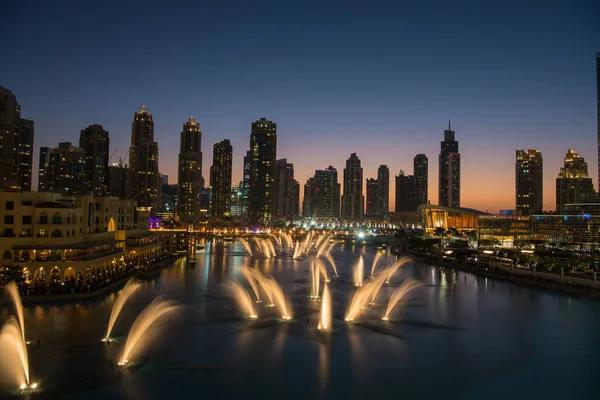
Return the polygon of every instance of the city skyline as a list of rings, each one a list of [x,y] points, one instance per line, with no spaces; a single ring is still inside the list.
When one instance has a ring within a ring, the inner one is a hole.
[[[415,154],[423,153],[430,159],[428,189],[430,202],[438,203],[438,166],[439,140],[447,120],[451,118],[461,152],[461,206],[492,211],[514,208],[514,149],[538,148],[544,155],[544,210],[555,209],[555,181],[566,150],[573,149],[586,159],[597,190],[596,145],[596,86],[595,61],[599,28],[594,18],[600,7],[552,6],[534,3],[519,7],[519,13],[490,5],[483,9],[462,5],[439,4],[435,7],[412,5],[405,10],[391,3],[365,9],[353,3],[343,6],[308,4],[292,15],[275,5],[244,8],[229,15],[222,5],[190,8],[205,21],[202,32],[213,33],[207,41],[196,41],[192,27],[181,26],[167,34],[167,28],[179,25],[178,12],[165,12],[164,30],[139,35],[127,16],[140,13],[139,22],[158,11],[152,3],[142,9],[125,6],[110,32],[82,28],[91,22],[83,17],[90,9],[75,7],[57,10],[45,4],[25,12],[20,3],[7,11],[7,39],[19,43],[7,51],[11,59],[25,59],[30,53],[53,61],[48,65],[3,65],[1,85],[14,92],[23,108],[22,117],[36,122],[33,189],[37,187],[38,148],[64,142],[77,143],[78,132],[91,124],[100,124],[111,133],[111,153],[117,150],[113,159],[126,158],[131,114],[145,103],[155,116],[155,134],[160,150],[159,168],[174,184],[177,174],[178,136],[181,124],[193,114],[202,127],[205,152],[202,170],[209,171],[213,144],[228,137],[233,147],[233,183],[242,178],[242,158],[247,148],[248,124],[262,116],[278,123],[278,157],[290,160],[301,183],[317,169],[329,164],[342,171],[349,153],[359,154],[366,177],[375,177],[379,164],[387,164],[393,177],[401,170],[409,171]],[[142,39],[155,45],[154,62],[148,65],[143,49],[132,49],[130,44]],[[65,29],[60,29],[52,16],[59,12],[67,17]],[[505,25],[488,24],[490,15],[512,27],[507,35]],[[96,9],[98,25],[111,11]],[[267,28],[255,23],[268,15],[273,23]],[[359,17],[367,23],[358,27],[345,21]],[[70,28],[82,33],[77,38],[66,35]],[[282,27],[280,38],[268,33]],[[270,51],[273,57],[263,57],[263,50]],[[553,26],[553,35],[547,35],[547,26]],[[394,209],[394,196],[390,197],[390,209]],[[336,13],[345,18],[331,20]],[[190,58],[180,61],[184,51]]]

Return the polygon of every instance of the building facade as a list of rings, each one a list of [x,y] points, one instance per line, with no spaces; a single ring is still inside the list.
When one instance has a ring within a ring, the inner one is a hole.
[[[160,176],[158,167],[159,157],[159,150],[157,142],[154,139],[154,122],[151,114],[148,113],[146,106],[142,106],[139,112],[135,112],[132,127],[131,144],[129,153],[131,198],[136,201],[140,207],[151,207],[154,213],[158,209],[160,202]]]
[[[130,189],[129,174],[129,166],[125,164],[121,159],[119,163],[115,163],[109,167],[109,182],[108,195],[122,199],[126,199],[130,198],[131,193]]]
[[[447,130],[444,131],[444,141],[441,142],[441,151],[439,157],[439,205],[447,207],[460,207],[460,172],[461,156],[459,152],[459,148],[458,141],[455,140],[455,132],[451,130],[450,122]]]
[[[202,188],[202,163],[201,136],[200,125],[195,121],[194,117],[190,117],[183,125],[183,129],[180,135],[180,149],[178,161],[178,195],[177,216],[180,222],[186,224],[195,224],[198,220],[200,216],[200,199]]]
[[[93,194],[97,196],[104,196],[107,194],[109,185],[109,132],[103,129],[102,125],[95,124],[87,127],[80,132],[79,146],[85,153],[90,189]]]
[[[61,142],[57,147],[52,149],[48,156],[48,166],[44,176],[44,191],[59,193],[66,195],[86,195],[90,193],[88,164],[85,153],[81,148],[73,146],[70,142]]]
[[[264,118],[262,118],[252,123],[251,128],[249,158],[248,162],[249,168],[248,211],[248,217],[251,223],[268,225],[271,224],[274,218],[275,204],[275,186],[276,164],[277,142],[277,124]]]
[[[377,176],[377,186],[376,197],[375,210],[375,215],[382,217],[386,217],[389,213],[389,168],[385,165],[380,165],[378,169]]]
[[[367,178],[366,183],[366,198],[365,217],[368,218],[378,216],[377,212],[378,192],[378,180],[373,178]]]
[[[276,161],[275,192],[275,219],[293,219],[299,216],[299,184],[294,178],[294,168],[292,163],[288,163],[286,159],[281,159]]]
[[[418,154],[414,157],[413,164],[413,173],[415,181],[415,188],[417,201],[417,205],[428,204],[428,157],[424,154]]]
[[[342,219],[353,221],[358,221],[362,219],[364,214],[363,178],[363,170],[361,166],[361,162],[356,153],[352,153],[350,157],[346,162],[346,167],[344,170],[344,183],[342,201]]]
[[[561,169],[556,180],[556,213],[563,214],[566,204],[575,203],[580,203],[586,201],[592,200],[595,196],[592,179],[588,175],[588,167],[583,157],[569,149],[564,159],[564,165]]]
[[[211,168],[211,185],[212,189],[211,208],[211,216],[218,217],[222,218],[231,216],[231,200],[232,178],[232,159],[233,151],[229,140],[226,139],[214,145],[213,156],[213,164]]]
[[[21,189],[21,190],[28,191],[32,190],[32,188],[33,154],[34,136],[35,126],[34,121],[26,119],[20,118],[17,154],[17,182]]]
[[[515,208],[520,211],[522,215],[541,214],[543,210],[543,163],[542,154],[539,150],[530,149],[526,150],[516,150],[515,177]]]

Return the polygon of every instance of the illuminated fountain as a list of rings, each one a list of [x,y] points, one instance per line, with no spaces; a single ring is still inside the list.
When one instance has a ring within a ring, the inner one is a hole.
[[[15,317],[11,315],[0,331],[0,370],[3,376],[13,381],[15,388],[19,388],[13,394],[25,394],[39,390],[39,382],[30,383],[30,374],[26,342],[23,339],[21,328],[19,323]]]
[[[265,306],[270,307],[276,306],[273,297],[272,288],[268,278],[258,270],[254,268],[247,268],[247,271],[251,278],[252,279],[259,284],[263,291],[267,296],[270,302]]]
[[[355,286],[359,287],[363,285],[364,273],[364,260],[362,255],[361,255],[358,261],[353,270],[353,282]]]
[[[330,293],[327,284],[325,284],[323,291],[322,299],[321,304],[321,311],[318,329],[322,331],[331,331],[332,309],[332,302]]]
[[[251,256],[253,255],[253,252],[251,247],[249,243],[246,239],[242,238],[238,238],[238,242],[240,242],[244,247],[248,254]]]
[[[291,235],[290,234],[286,232],[282,232],[281,235],[282,238],[286,245],[288,252],[293,246],[293,240]]]
[[[291,320],[291,309],[289,309],[283,292],[280,286],[272,276],[268,278],[270,289],[271,287],[271,292],[275,298],[276,304],[279,309],[281,313],[281,318],[285,320]]]
[[[391,296],[384,315],[381,319],[386,321],[389,320],[389,315],[398,302],[410,291],[423,285],[419,282],[409,278],[400,286],[393,292]]]
[[[142,286],[132,278],[127,283],[119,293],[113,305],[107,329],[106,335],[103,341],[109,341],[111,332],[118,317],[127,300]]]
[[[281,252],[282,251],[283,251],[282,243],[282,239],[281,234],[277,235],[272,233],[270,235],[277,244]]]
[[[274,245],[272,241],[267,239],[263,239],[265,244],[265,246],[268,250],[269,254],[268,258],[277,256],[276,255],[276,251]]]
[[[325,252],[330,246],[330,242],[332,235],[326,235],[324,239],[319,245],[317,241],[317,257],[323,256]]]
[[[368,284],[358,288],[355,293],[352,299],[347,313],[345,317],[345,321],[351,322],[357,320],[365,306],[368,301],[371,290],[371,285]]]
[[[227,282],[226,281],[226,285],[232,292],[236,301],[241,308],[246,317],[253,319],[257,318],[257,314],[255,312],[253,307],[253,303],[250,296],[244,286],[240,284],[237,280],[231,280]]]
[[[316,267],[321,274],[322,274],[325,281],[325,282],[329,282],[330,281],[327,274],[326,268],[322,260],[315,258],[314,261]]]
[[[371,271],[370,278],[373,278],[376,267],[379,260],[381,256],[381,252],[377,252],[373,260]]]
[[[23,342],[27,343],[25,339],[24,319],[23,308],[21,298],[16,284],[13,280],[6,285],[5,289],[12,301],[17,317]]]
[[[301,257],[302,253],[302,244],[298,241],[295,246],[294,249],[293,259],[298,259]]]
[[[387,278],[385,283],[388,284],[390,283],[390,280],[398,269],[406,264],[410,261],[410,258],[406,257],[402,257],[401,259],[397,261],[393,264],[387,269]]]
[[[319,296],[320,278],[320,272],[316,266],[314,260],[312,260],[310,264],[310,267],[309,272],[311,276],[311,293],[310,298],[316,300],[318,300]]]
[[[257,303],[261,303],[262,302],[260,298],[260,292],[257,283],[257,281],[254,275],[252,270],[246,266],[242,266],[241,268],[240,266],[240,271],[252,288],[254,293],[256,297],[256,301]]]
[[[370,300],[369,304],[372,305],[376,305],[375,301],[380,289],[386,280],[387,276],[387,275],[384,270],[384,272],[380,275],[379,275],[374,278],[369,282],[370,292]]]
[[[130,357],[134,355],[133,351],[139,349],[148,343],[149,339],[147,335],[148,330],[161,316],[172,313],[181,307],[174,301],[158,297],[143,310],[134,321],[127,338],[123,353],[117,365],[125,367],[131,364]]]

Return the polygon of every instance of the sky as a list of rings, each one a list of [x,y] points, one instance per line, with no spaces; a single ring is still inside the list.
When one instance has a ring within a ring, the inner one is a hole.
[[[412,158],[419,152],[429,157],[429,200],[437,205],[438,157],[444,130],[451,119],[462,158],[461,206],[494,212],[514,208],[515,149],[532,148],[542,150],[544,161],[544,208],[555,210],[555,179],[569,147],[584,156],[597,186],[597,146],[595,53],[600,50],[600,2],[590,1],[311,1],[224,1],[170,2],[39,2],[23,1],[6,3],[0,16],[1,55],[0,84],[13,92],[22,107],[22,116],[35,120],[35,164],[40,146],[56,146],[61,140],[78,143],[80,130],[91,124],[101,124],[110,132],[112,163],[126,156],[130,144],[132,115],[144,103],[155,120],[155,136],[160,148],[160,171],[176,184],[179,137],[184,122],[193,115],[202,129],[203,171],[207,182],[214,144],[228,137],[234,149],[233,182],[241,180],[243,157],[248,148],[251,122],[263,117],[277,122],[278,156],[294,164],[296,178],[303,185],[314,170],[334,166],[342,177],[346,159],[355,152],[362,161],[365,178],[375,177],[380,163],[390,167],[390,204],[394,208],[394,177],[401,169],[412,174]]]

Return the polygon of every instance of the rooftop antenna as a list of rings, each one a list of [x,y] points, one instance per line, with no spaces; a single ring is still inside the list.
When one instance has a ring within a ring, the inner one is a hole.
[[[450,132],[451,128],[451,124],[449,119],[448,129]]]

